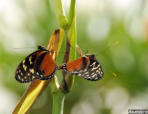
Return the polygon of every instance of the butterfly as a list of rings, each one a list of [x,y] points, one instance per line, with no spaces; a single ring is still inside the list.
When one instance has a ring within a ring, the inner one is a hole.
[[[34,52],[29,55],[22,61],[21,62],[18,66],[15,73],[15,79],[21,83],[26,83],[32,81],[36,79],[45,80],[51,79],[54,75],[57,68],[57,66],[55,60],[53,60],[52,55],[52,53],[44,48],[45,47],[39,46],[38,47],[37,51]]]
[[[75,60],[65,63],[61,66],[59,66],[59,69],[61,69],[68,73],[79,76],[83,78],[91,81],[95,81],[99,80],[103,77],[104,73],[100,64],[97,60],[96,61],[95,55],[91,54],[90,55],[86,55]]]

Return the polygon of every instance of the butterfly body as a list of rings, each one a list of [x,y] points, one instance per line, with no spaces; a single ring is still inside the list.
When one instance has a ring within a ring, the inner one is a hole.
[[[34,52],[27,56],[18,66],[16,70],[15,76],[16,80],[22,83],[26,83],[32,81],[36,79],[44,80],[51,79],[54,75],[55,71],[57,67],[56,68],[56,63],[52,58],[52,57],[51,53],[47,50],[43,48],[40,46],[39,46],[37,51]]]

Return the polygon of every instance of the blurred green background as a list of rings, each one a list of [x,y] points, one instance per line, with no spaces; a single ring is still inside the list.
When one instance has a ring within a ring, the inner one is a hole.
[[[78,77],[76,78],[72,91],[66,95],[64,110],[64,114],[128,114],[128,109],[137,108],[148,108],[148,0],[77,0],[77,34],[78,40],[77,42],[84,52],[94,53],[99,61],[102,65],[105,74],[102,80],[95,82],[88,81]],[[54,29],[59,28],[51,3],[47,0],[42,1],[40,0],[26,0],[22,1],[16,0],[0,0],[0,103],[0,114],[10,114],[27,88],[29,84],[19,84],[14,78],[14,74],[17,66],[23,58],[36,49],[37,45],[41,45],[46,46],[48,42],[49,37],[54,30]],[[52,95],[50,89],[50,83],[47,89],[46,89],[33,106],[29,112],[29,114],[50,114],[52,107]],[[68,11],[70,0],[63,0],[64,7],[68,14]]]

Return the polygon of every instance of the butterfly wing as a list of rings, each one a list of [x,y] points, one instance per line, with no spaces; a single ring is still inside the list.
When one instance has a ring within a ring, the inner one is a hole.
[[[26,83],[34,80],[35,79],[45,80],[50,79],[53,77],[56,69],[56,63],[52,58],[51,54],[49,54],[49,51],[41,48],[40,47],[38,51],[34,52],[25,58],[19,65],[16,71],[15,76],[16,80],[22,83]]]
[[[15,79],[20,82],[22,83],[26,83],[31,81],[35,79],[36,78],[35,74],[34,65],[35,67],[35,62],[37,58],[37,57],[36,53],[41,51],[37,51],[32,53],[24,59],[18,66],[15,73]]]
[[[67,72],[71,74],[76,75],[88,80],[92,81],[96,81],[102,78],[104,73],[103,74],[102,68],[100,64],[96,59],[94,55],[87,55],[86,57],[82,57],[80,58],[67,63],[62,66],[62,69]]]
[[[46,52],[47,53],[44,53],[37,58],[35,68],[34,66],[36,76],[41,80],[46,80],[50,79],[54,76],[57,66],[56,68],[56,63],[53,59],[50,53]]]
[[[101,67],[100,63],[96,60],[94,60],[90,59],[90,63],[89,63],[87,68],[83,70],[81,70],[76,74],[79,76],[88,80],[92,81],[96,81],[102,78],[104,74]]]

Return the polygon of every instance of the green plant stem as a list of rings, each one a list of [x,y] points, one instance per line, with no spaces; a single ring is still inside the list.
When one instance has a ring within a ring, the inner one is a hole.
[[[73,21],[75,14],[75,6],[76,0],[71,0],[70,8],[69,11],[70,9],[69,14],[68,21],[69,27],[70,27]]]
[[[69,50],[69,54],[67,56],[69,60],[71,60],[75,59],[76,51],[75,49],[77,40],[76,33],[76,21],[75,4],[75,0],[71,0],[71,2],[69,12],[68,21],[67,18],[65,15],[64,9],[63,9],[61,0],[53,0],[53,3],[55,14],[57,18],[58,22],[60,26],[60,27],[64,28],[65,34],[67,39],[66,42],[70,44]],[[53,82],[52,85],[53,104],[52,105],[52,114],[63,114],[64,102],[66,93],[64,93],[65,89],[62,85],[63,84],[59,85],[59,81],[58,80],[56,76],[52,81]],[[71,89],[74,81],[74,77],[69,75],[66,75],[66,80],[64,77],[63,79],[66,84],[68,87],[68,92]]]
[[[68,25],[68,21],[66,17],[65,12],[63,8],[61,0],[53,0],[53,4],[55,13],[60,26],[65,29],[66,29]]]
[[[65,94],[61,92],[57,92],[53,93],[53,102],[52,106],[53,104],[52,110],[52,114],[63,114],[64,103],[65,99]]]

